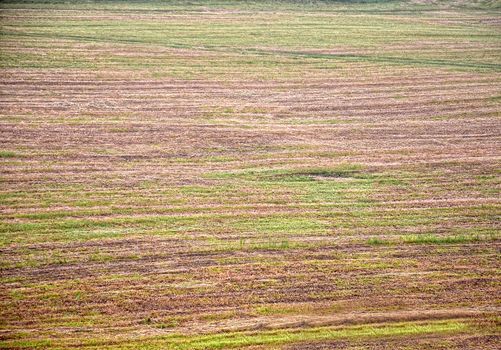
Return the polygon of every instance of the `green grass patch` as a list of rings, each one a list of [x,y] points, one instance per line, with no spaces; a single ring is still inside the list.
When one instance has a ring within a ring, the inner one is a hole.
[[[477,242],[481,240],[481,237],[478,235],[470,235],[472,236],[465,235],[443,236],[434,235],[430,234],[424,235],[414,235],[403,238],[403,242],[411,244],[462,244],[466,243]]]
[[[371,238],[367,240],[367,244],[375,246],[387,245],[391,244],[390,241],[378,238]]]
[[[15,152],[6,150],[5,150],[0,150],[0,158],[12,158],[20,156]]]
[[[272,240],[272,239],[264,241],[254,241],[242,239],[239,244],[240,244],[240,250],[280,250],[297,248],[302,246],[296,243],[292,243],[288,240]]]
[[[417,322],[410,322],[382,325],[364,325],[340,328],[341,327],[322,327],[294,330],[283,329],[256,333],[242,332],[233,332],[217,334],[188,336],[182,335],[174,335],[140,340],[140,341],[109,345],[99,343],[89,344],[95,346],[92,348],[111,349],[136,349],[141,346],[150,350],[158,349],[173,350],[200,350],[237,348],[255,346],[267,346],[316,341],[325,341],[341,339],[352,339],[409,336],[416,336],[428,334],[455,333],[466,331],[469,327],[467,323],[448,320],[427,323]]]
[[[263,316],[285,315],[294,314],[298,314],[302,312],[304,310],[297,306],[292,305],[292,306],[269,305],[263,305],[255,308],[254,310],[256,314]]]
[[[262,218],[254,218],[250,220],[244,220],[236,222],[233,227],[239,230],[247,232],[255,232],[268,234],[285,233],[309,233],[322,231],[327,227],[325,222],[319,221],[321,220],[311,218],[291,217],[269,216]]]

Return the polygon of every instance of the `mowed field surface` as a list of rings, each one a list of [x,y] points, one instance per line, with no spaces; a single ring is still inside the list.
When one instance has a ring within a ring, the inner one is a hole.
[[[421,1],[312,2],[194,1],[3,1],[0,5],[0,211],[0,348],[19,349],[398,349],[497,349],[500,345],[500,267],[501,12],[498,1]]]

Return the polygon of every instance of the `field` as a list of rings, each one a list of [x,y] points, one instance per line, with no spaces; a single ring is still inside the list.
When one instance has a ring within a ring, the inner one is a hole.
[[[496,0],[312,1],[93,1],[0,1],[0,349],[252,349],[499,349],[501,324],[501,223],[501,2]]]

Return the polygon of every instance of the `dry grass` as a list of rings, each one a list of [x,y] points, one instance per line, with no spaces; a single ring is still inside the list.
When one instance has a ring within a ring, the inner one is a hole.
[[[117,2],[8,1],[1,3],[0,116],[0,254],[0,348],[192,349],[219,348],[286,349],[369,348],[492,349],[499,343],[499,159],[501,83],[499,10],[495,2],[428,1],[338,2],[257,2],[229,1]]]

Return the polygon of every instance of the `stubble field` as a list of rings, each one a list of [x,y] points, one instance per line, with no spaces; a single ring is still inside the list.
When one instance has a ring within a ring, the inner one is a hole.
[[[499,1],[368,1],[364,2],[236,1],[52,1],[4,1],[0,3],[0,348],[19,349],[399,349],[497,349],[500,344],[500,265],[501,13]]]

